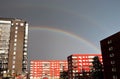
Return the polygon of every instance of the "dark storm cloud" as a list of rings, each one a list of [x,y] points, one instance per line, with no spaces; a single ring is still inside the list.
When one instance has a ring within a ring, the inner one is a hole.
[[[30,27],[32,27],[36,26],[41,27],[46,26],[50,28],[56,28],[58,29],[67,31],[71,33],[71,32],[81,37],[86,39],[90,42],[91,42],[99,48],[99,41],[107,36],[108,36],[118,31],[119,31],[120,27],[119,28],[120,22],[119,24],[120,19],[120,15],[119,17],[120,11],[120,4],[119,6],[120,1],[118,0],[114,1],[112,0],[106,1],[108,0],[102,0],[98,1],[94,0],[1,0],[0,3],[0,15],[1,17],[16,18],[20,18],[26,20],[29,24]],[[37,58],[35,57],[40,58],[43,54],[43,58],[47,57],[51,58],[53,54],[57,58],[61,52],[64,52],[65,53],[64,57],[62,56],[61,55],[61,59],[66,57],[67,55],[71,54],[70,51],[74,51],[78,52],[81,51],[82,53],[82,50],[77,50],[78,48],[82,48],[81,45],[77,45],[78,43],[76,44],[76,40],[67,42],[65,43],[66,45],[63,44],[64,50],[58,40],[54,40],[57,36],[57,34],[51,39],[56,41],[49,41],[50,37],[46,37],[42,38],[46,33],[45,34],[41,34],[41,31],[37,31],[33,30],[32,32],[30,29],[29,36],[29,49],[30,47],[29,54],[31,58],[32,56],[32,59]],[[64,36],[60,36],[59,39],[66,41]],[[51,46],[54,45],[55,49],[54,51],[53,48],[52,49]],[[44,41],[45,42],[46,39],[46,43],[41,42],[42,41]],[[88,49],[89,49],[89,47],[85,48]],[[45,47],[47,48],[45,51]],[[59,46],[58,47],[58,48],[55,47]],[[71,50],[66,50],[69,49]],[[50,53],[50,57],[49,55]]]

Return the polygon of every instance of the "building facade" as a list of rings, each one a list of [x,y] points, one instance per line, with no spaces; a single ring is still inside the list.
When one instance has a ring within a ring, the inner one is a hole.
[[[91,69],[92,65],[92,63],[94,56],[98,56],[101,62],[102,62],[102,58],[101,54],[73,54],[67,57],[68,65],[68,73],[69,79],[75,79],[76,74],[75,76],[75,74],[80,73],[82,73],[84,70],[84,72],[88,72],[89,73]],[[82,75],[83,74],[81,74],[81,75]]]
[[[105,79],[120,79],[120,74],[119,76],[120,72],[120,32],[117,33],[112,35],[100,41],[102,54],[103,58],[104,73]]]
[[[20,19],[8,18],[0,18],[0,67],[1,71],[0,73],[2,74],[9,73],[13,73],[20,74],[24,72],[25,74],[27,71],[27,47],[28,31],[28,24],[27,22]]]
[[[60,72],[62,71],[66,71],[68,68],[67,61],[63,60],[32,60],[30,63],[30,79],[60,79]]]

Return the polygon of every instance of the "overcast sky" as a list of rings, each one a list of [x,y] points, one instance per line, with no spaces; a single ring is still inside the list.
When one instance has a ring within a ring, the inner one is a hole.
[[[58,59],[62,60],[67,59],[67,55],[68,56],[75,53],[101,53],[100,50],[100,40],[101,40],[119,31],[120,31],[120,0],[0,0],[0,15],[1,17],[12,18],[19,18],[25,20],[29,23],[29,35],[28,52],[29,60],[37,59],[44,60],[54,59]]]

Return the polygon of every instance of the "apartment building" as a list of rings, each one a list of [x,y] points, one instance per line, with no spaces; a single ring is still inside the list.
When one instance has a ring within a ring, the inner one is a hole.
[[[69,79],[75,79],[75,74],[80,73],[84,71],[86,72],[90,72],[92,64],[92,63],[94,56],[98,56],[101,62],[102,62],[102,58],[101,54],[73,54],[67,57],[68,65],[68,73]],[[81,73],[81,75],[82,75],[82,74]]]
[[[27,50],[28,34],[28,23],[25,21],[20,19],[10,18],[0,18],[0,71],[1,69],[0,73],[5,75],[5,73],[14,73],[19,74],[28,72],[27,71]]]
[[[66,60],[32,60],[30,63],[30,79],[59,79],[60,77],[60,72],[63,71],[67,71],[68,67],[67,62]]]
[[[120,32],[119,32],[117,33],[116,33],[100,41],[102,54],[103,59],[104,73],[105,79],[120,79]]]

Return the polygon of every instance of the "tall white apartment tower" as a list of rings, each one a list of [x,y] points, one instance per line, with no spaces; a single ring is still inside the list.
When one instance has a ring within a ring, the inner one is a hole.
[[[28,34],[28,23],[25,21],[20,19],[8,18],[0,18],[0,73],[2,74],[10,72],[8,73],[14,73],[19,74],[28,72],[27,71],[27,50]]]

